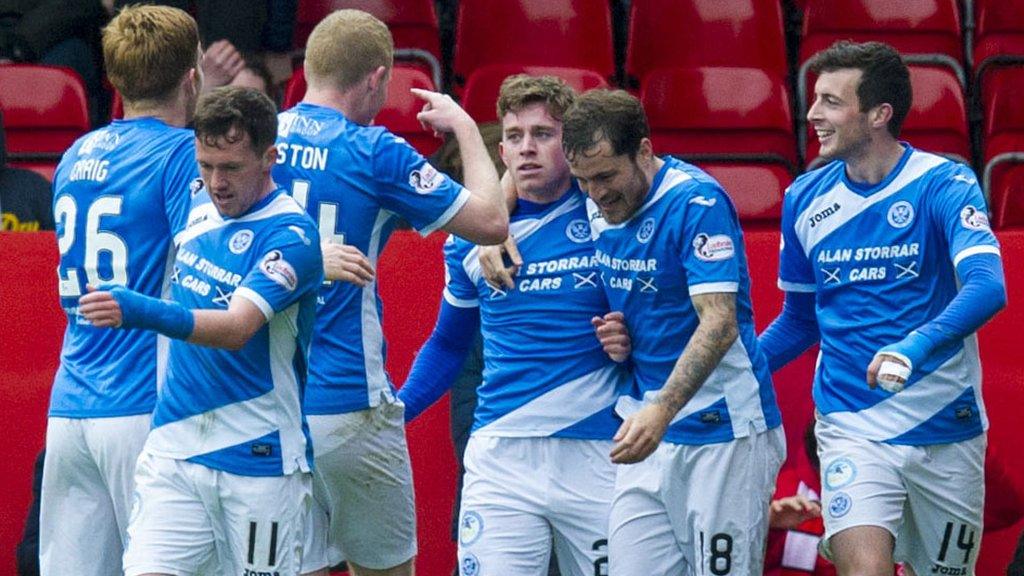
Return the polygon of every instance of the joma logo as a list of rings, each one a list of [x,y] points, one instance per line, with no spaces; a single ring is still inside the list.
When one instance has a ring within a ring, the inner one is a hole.
[[[822,221],[838,212],[841,207],[840,203],[834,203],[834,204],[823,209],[808,218],[809,223],[811,228],[813,228]]]

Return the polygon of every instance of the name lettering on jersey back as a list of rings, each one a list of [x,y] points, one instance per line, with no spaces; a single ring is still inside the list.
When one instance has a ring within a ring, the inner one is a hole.
[[[293,167],[300,167],[304,169],[315,170],[325,170],[326,168],[329,150],[327,148],[307,146],[298,144],[291,144],[284,142],[280,142],[275,145],[278,153],[276,163],[280,165],[287,165]]]
[[[278,134],[282,137],[286,137],[293,134],[305,136],[316,136],[323,130],[324,126],[323,122],[293,113],[284,113],[279,116],[278,127]]]
[[[90,180],[98,182],[102,182],[108,177],[110,161],[106,160],[84,159],[75,162],[68,180],[71,181]]]

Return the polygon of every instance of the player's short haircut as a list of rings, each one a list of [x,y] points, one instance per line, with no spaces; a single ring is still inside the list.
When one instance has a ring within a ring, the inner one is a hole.
[[[249,135],[252,150],[260,156],[275,142],[277,134],[277,109],[268,96],[257,90],[249,88],[226,86],[214,90],[204,95],[199,99],[194,120],[195,137],[204,145],[211,147],[220,147],[221,142],[234,143]]]
[[[127,102],[167,100],[172,95],[185,74],[197,66],[199,38],[196,22],[189,14],[179,9],[165,6],[142,5],[123,8],[102,31],[102,43],[106,72],[112,84]]]
[[[392,66],[394,49],[392,37],[386,25],[374,16],[360,10],[344,9],[331,13],[316,26],[309,37],[305,52],[305,75],[310,86],[332,85],[342,91],[349,89],[382,65],[389,70]]]
[[[818,74],[845,69],[858,69],[863,72],[857,92],[861,112],[865,112],[883,103],[889,103],[892,107],[893,113],[887,127],[892,137],[898,137],[903,123],[912,104],[912,89],[908,68],[899,53],[890,45],[879,42],[857,43],[847,40],[836,42],[826,49],[813,55],[808,66],[811,72]]]
[[[568,109],[576,99],[576,92],[561,79],[553,76],[532,76],[525,74],[518,74],[506,78],[501,85],[497,102],[497,114],[500,122],[508,112],[517,112],[529,105],[536,103],[544,104],[549,114],[557,120],[561,120]]]
[[[628,154],[631,160],[635,159],[640,147],[642,140],[649,137],[650,131],[646,115],[638,99],[621,90],[593,89],[577,97],[574,103],[566,112],[563,118],[563,148],[570,163],[577,154],[582,154],[599,144],[601,140],[608,140],[615,155]]]

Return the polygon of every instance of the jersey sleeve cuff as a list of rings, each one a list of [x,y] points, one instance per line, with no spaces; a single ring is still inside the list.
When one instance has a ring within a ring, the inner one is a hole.
[[[690,296],[712,293],[734,293],[738,292],[738,282],[713,282],[711,283],[705,283],[690,285],[688,291]]]
[[[470,192],[462,187],[458,195],[449,207],[437,220],[423,228],[417,231],[424,237],[446,225],[468,201],[470,197]]]
[[[264,298],[254,291],[246,287],[240,287],[235,289],[232,297],[242,297],[257,306],[264,315],[268,322],[272,319],[275,313],[273,308]]]
[[[816,285],[812,284],[806,284],[790,282],[779,279],[778,282],[778,287],[782,290],[787,292],[810,293],[816,293]]]
[[[953,261],[954,267],[958,266],[961,261],[968,257],[979,254],[993,254],[1001,257],[1000,249],[996,246],[990,245],[976,245],[962,250],[954,256]]]
[[[460,308],[474,308],[479,307],[479,299],[462,299],[457,297],[448,290],[447,286],[443,291],[443,296],[446,302],[455,307]]]

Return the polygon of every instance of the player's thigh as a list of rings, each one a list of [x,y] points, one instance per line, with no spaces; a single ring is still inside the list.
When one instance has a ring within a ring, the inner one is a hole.
[[[612,446],[611,441],[580,440],[549,438],[550,450],[546,469],[550,481],[549,490],[550,499],[547,515],[553,530],[554,546],[563,576],[588,576],[608,574],[608,527],[615,484],[616,468],[608,456]]]
[[[139,456],[144,446],[151,424],[151,415],[141,415],[113,418],[93,419],[89,421],[86,432],[89,444],[107,489],[118,524],[125,536],[134,492],[134,477]]]
[[[822,512],[825,528],[821,548],[824,556],[839,563],[848,563],[849,559],[842,557],[853,547],[845,547],[832,552],[831,539],[845,530],[862,526],[871,526],[883,529],[895,538],[901,532],[907,496],[901,473],[909,451],[908,447],[890,445],[848,436],[831,424],[818,420],[815,430],[822,475]],[[875,560],[859,560],[858,564],[892,563],[892,546],[866,549],[867,557]]]
[[[618,576],[649,576],[653,574],[688,574],[689,567],[677,540],[663,494],[667,468],[681,447],[664,442],[656,451],[643,461],[636,464],[618,466],[609,520],[608,539],[609,573]]]
[[[198,465],[144,453],[139,459],[135,479],[135,494],[128,528],[129,542],[124,557],[124,576],[135,576],[145,574],[199,574],[216,561],[214,540],[216,535],[203,494],[208,488],[209,482],[193,474],[190,468]]]
[[[547,480],[543,471],[543,438],[500,438],[472,436],[469,441],[464,459],[465,473],[459,521],[458,553],[460,575],[472,576],[497,572],[514,576],[544,576],[547,572],[551,546],[551,532],[544,506],[547,496]]]
[[[39,528],[39,549],[40,573],[45,576],[57,576],[63,574],[81,574],[87,576],[113,576],[120,573],[123,550],[121,532],[103,477],[88,447],[82,419],[50,418],[47,425],[46,450],[41,488],[41,502]]]
[[[416,555],[416,521],[412,474],[404,428],[404,406],[396,401],[363,411],[331,416],[314,416],[309,418],[316,456],[314,495],[318,503],[329,513],[329,547],[341,552],[347,560],[366,568],[383,569],[401,564]]]
[[[973,575],[981,543],[983,527],[984,491],[984,463],[986,440],[983,436],[951,444],[920,447],[915,450],[916,458],[905,470],[904,477],[908,492],[907,513],[896,546],[896,560],[910,563],[918,574]]]
[[[213,522],[218,538],[224,545],[219,547],[218,558],[225,574],[278,574],[284,576],[301,574],[304,537],[312,495],[311,478],[308,473],[297,473],[285,476],[265,477],[241,476],[215,471],[220,513],[214,515]]]
[[[768,431],[755,433],[727,442],[695,446],[684,446],[669,468],[664,495],[672,524],[687,561],[698,574],[710,574],[715,576],[759,574],[763,571],[764,549],[768,528],[767,513],[779,468],[785,455],[785,437],[780,427]]]

